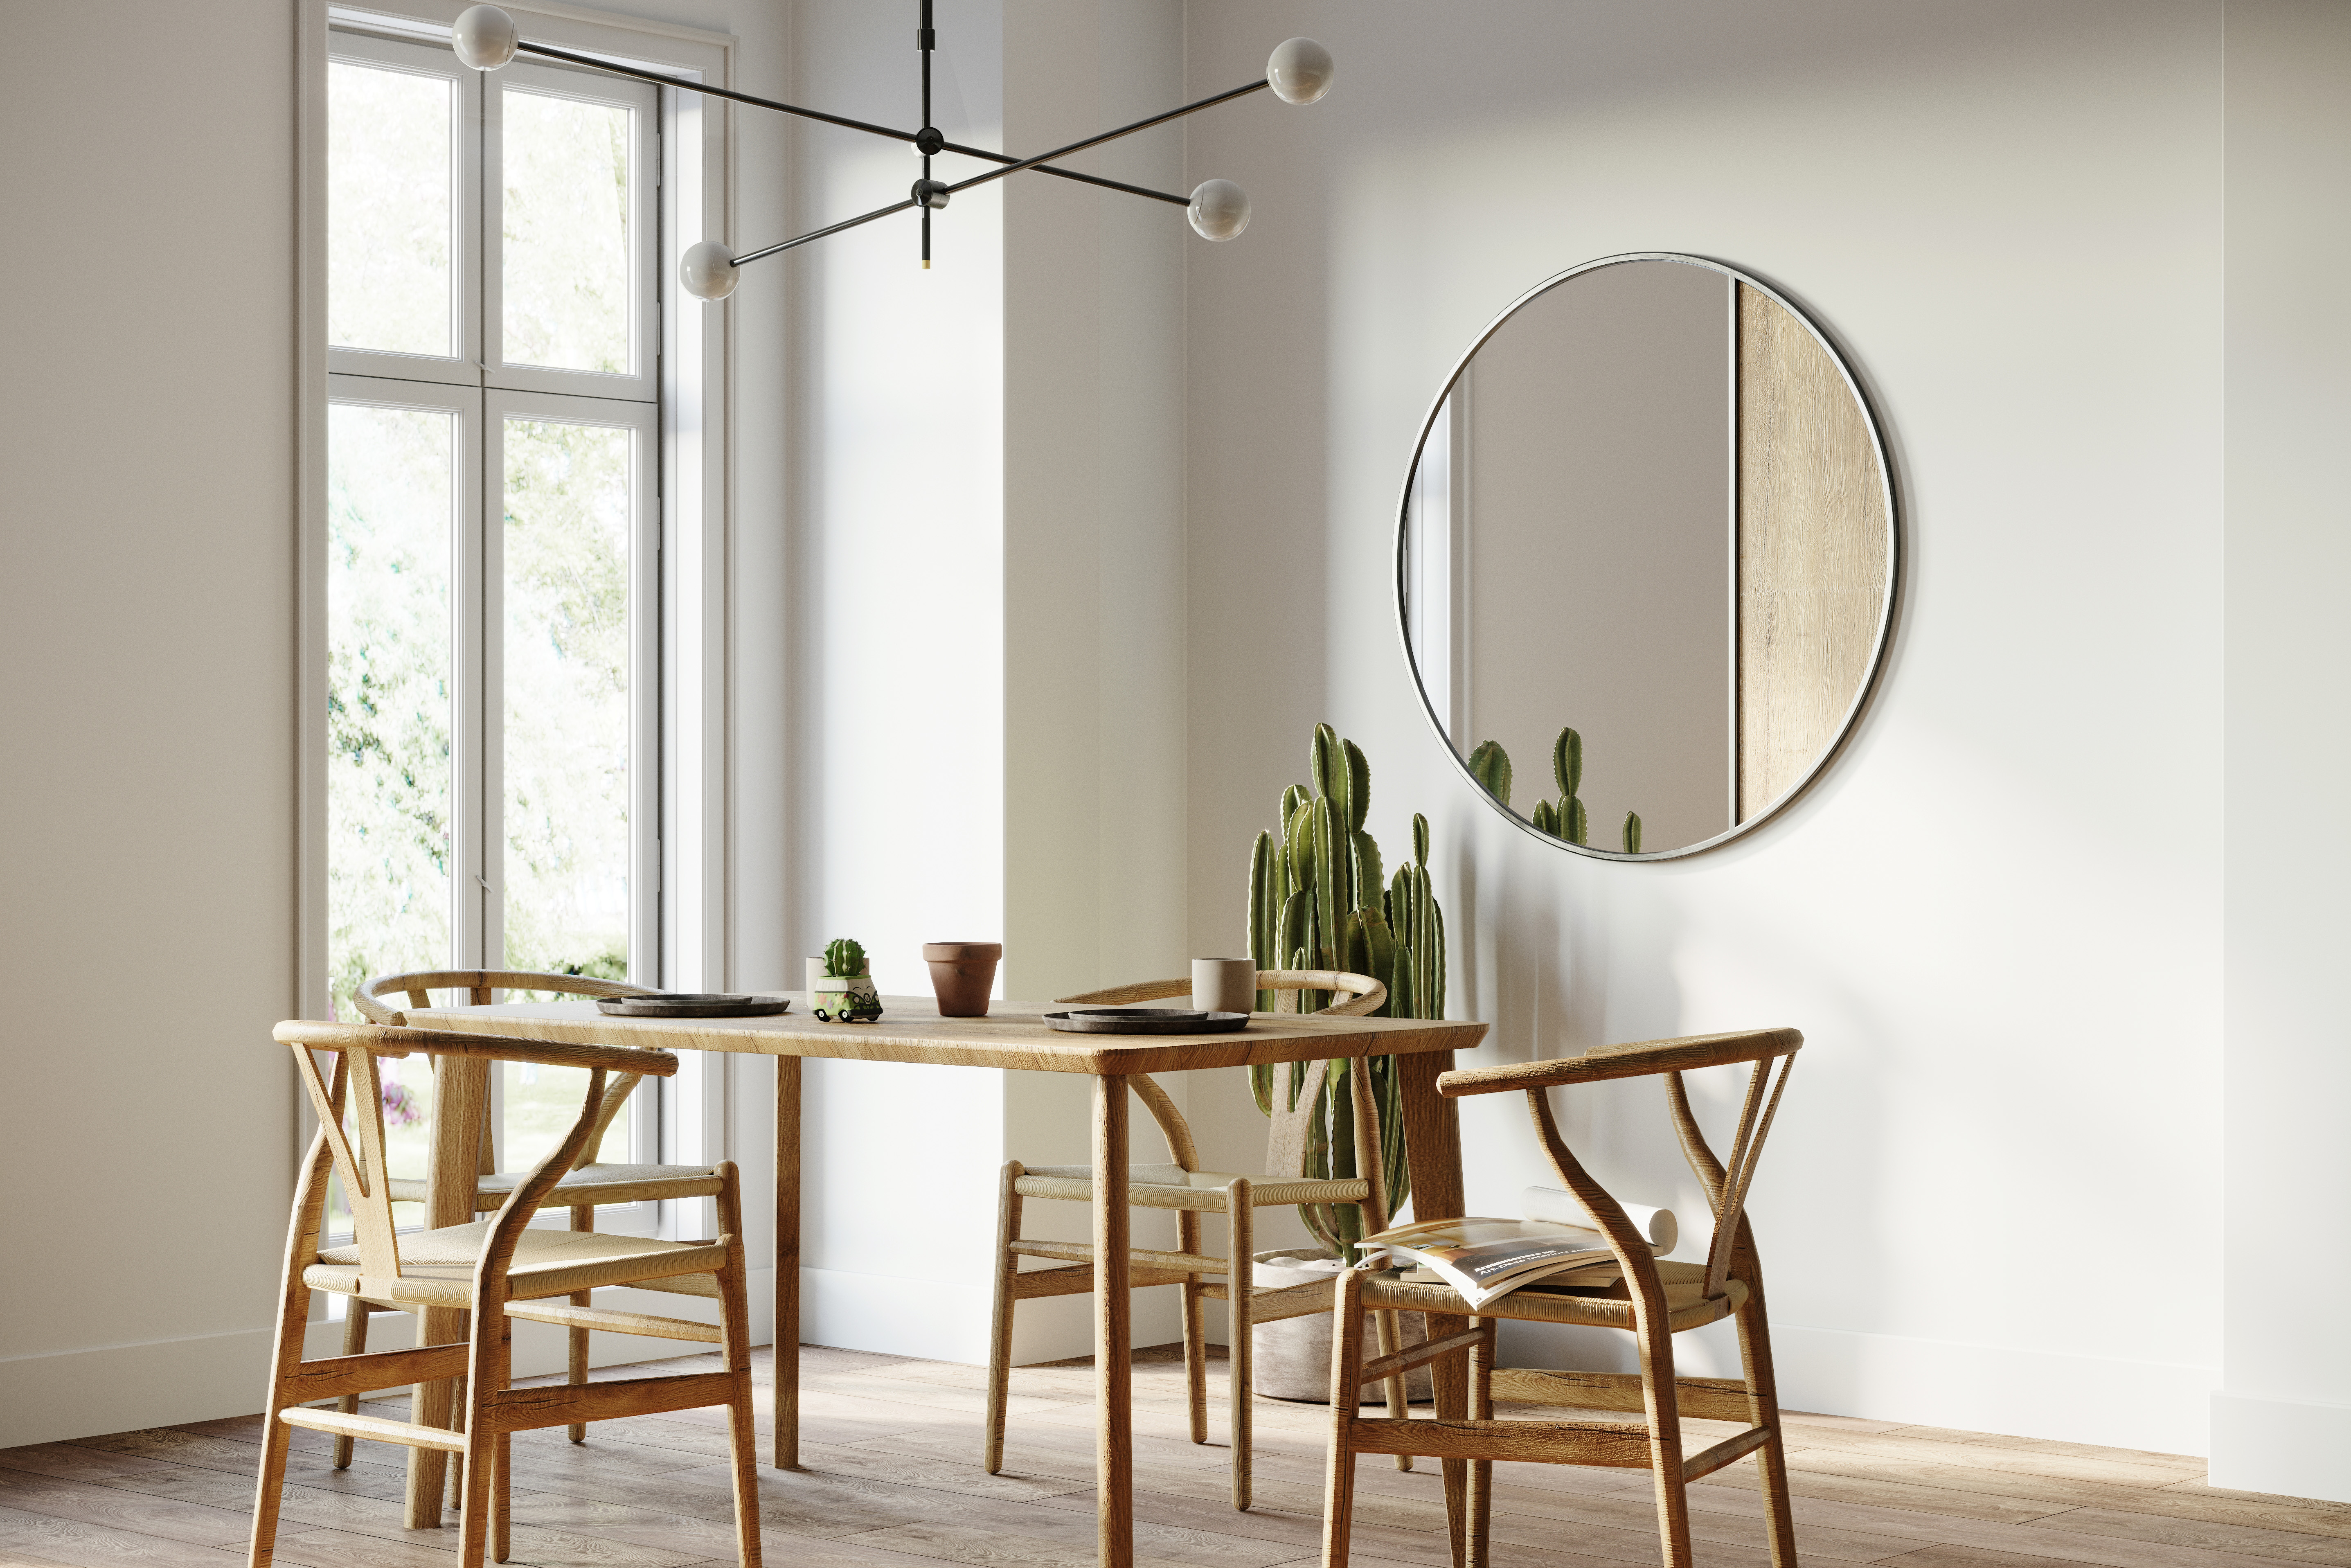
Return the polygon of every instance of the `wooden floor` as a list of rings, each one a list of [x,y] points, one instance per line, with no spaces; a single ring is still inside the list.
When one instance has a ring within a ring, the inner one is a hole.
[[[2217,1568],[2259,1562],[2351,1566],[2351,1507],[2210,1490],[2199,1459],[1839,1417],[1790,1416],[1800,1553],[1810,1564],[1898,1563],[1922,1568]],[[989,1478],[979,1468],[982,1368],[810,1347],[804,1352],[804,1472],[759,1471],[768,1561],[777,1568],[832,1564],[916,1568],[945,1562],[1061,1568],[1092,1563],[1091,1375],[1080,1362],[1017,1373],[1005,1472]],[[258,1416],[0,1451],[0,1564],[223,1568],[242,1559],[258,1448]],[[555,1430],[516,1437],[514,1563],[660,1568],[733,1561],[721,1412],[601,1422],[582,1448]],[[1259,1401],[1257,1508],[1243,1515],[1226,1505],[1225,1449],[1185,1441],[1180,1364],[1165,1353],[1145,1353],[1136,1375],[1138,1563],[1225,1568],[1312,1563],[1318,1552],[1323,1415],[1309,1406]],[[456,1531],[407,1531],[400,1526],[401,1450],[364,1442],[349,1471],[329,1469],[323,1437],[298,1432],[277,1560],[312,1568],[448,1568]],[[1496,1568],[1583,1568],[1659,1561],[1646,1472],[1498,1465]],[[1355,1561],[1368,1567],[1443,1568],[1448,1560],[1435,1465],[1401,1475],[1384,1457],[1361,1460]],[[1768,1563],[1751,1461],[1691,1489],[1698,1560],[1711,1568],[1761,1568]]]

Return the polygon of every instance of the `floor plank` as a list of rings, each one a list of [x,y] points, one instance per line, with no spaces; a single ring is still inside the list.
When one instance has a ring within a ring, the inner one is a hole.
[[[1853,1417],[1789,1413],[1790,1468],[1801,1568],[2351,1568],[2351,1506],[2211,1489],[2199,1459]],[[803,1469],[759,1472],[759,1528],[767,1559],[798,1568],[1088,1568],[1094,1563],[1092,1372],[1082,1361],[1016,1370],[1002,1473],[980,1469],[985,1369],[808,1345],[802,1352]],[[250,1415],[0,1452],[0,1565],[10,1568],[230,1568],[242,1563],[263,1425]],[[735,1560],[726,1415],[712,1408],[599,1422],[583,1446],[553,1430],[519,1434],[514,1442],[514,1563],[538,1568],[717,1568]],[[1319,1560],[1326,1414],[1318,1406],[1257,1399],[1255,1507],[1229,1508],[1229,1408],[1221,1364],[1210,1375],[1207,1444],[1191,1443],[1180,1357],[1157,1346],[1135,1357],[1137,1563],[1146,1568],[1314,1568]],[[351,1467],[336,1470],[323,1434],[294,1436],[277,1558],[289,1568],[454,1568],[459,1531],[403,1528],[402,1450],[362,1441]],[[1647,1568],[1661,1562],[1648,1477],[1638,1471],[1498,1463],[1494,1491],[1494,1568]],[[1433,1460],[1401,1473],[1386,1457],[1366,1456],[1358,1463],[1355,1568],[1451,1568],[1440,1474]],[[1757,1469],[1750,1459],[1691,1488],[1691,1533],[1699,1568],[1770,1568]],[[1691,1422],[1685,1441],[1709,1442],[1731,1428]],[[405,1399],[369,1401],[369,1413],[405,1418]],[[1555,1419],[1570,1412],[1512,1405],[1502,1415]],[[707,1354],[676,1359],[664,1371],[713,1370]],[[598,1369],[597,1380],[644,1375],[643,1367]],[[755,1363],[764,1409],[770,1362]]]

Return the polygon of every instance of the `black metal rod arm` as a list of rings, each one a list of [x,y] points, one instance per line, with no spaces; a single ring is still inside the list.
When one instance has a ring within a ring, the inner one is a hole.
[[[1127,193],[1188,208],[1190,204],[1189,197],[1046,165],[1033,165],[1029,172],[1055,176]]]
[[[606,72],[850,128],[911,143],[915,140],[914,133],[850,119],[698,82],[627,66],[525,41],[517,44],[518,51]],[[1188,206],[1188,198],[1065,170],[1040,167],[1039,172]],[[1010,166],[1023,162],[1008,155],[949,142],[943,145],[941,150]],[[1159,121],[1155,120],[1128,130],[1140,129]],[[1128,133],[1124,131],[1111,133],[1114,136]],[[1178,115],[1191,110],[1174,111]],[[1026,166],[1036,166],[1034,160]]]
[[[1269,87],[1270,83],[1261,79],[1024,160],[1019,160],[948,186],[951,194],[1043,163],[1075,152],[1099,145]]]
[[[914,133],[690,80],[524,41],[517,44],[517,51],[624,77],[687,90],[859,131],[910,143],[916,140]]]
[[[734,257],[734,265],[737,267],[783,252],[899,212],[914,208],[917,204],[910,198],[805,235]]]
[[[1188,197],[1041,164],[1032,165],[1034,172],[1119,190],[1188,207]],[[1021,161],[1010,155],[949,142],[942,144],[941,151],[955,152],[1005,165],[1014,164]]]

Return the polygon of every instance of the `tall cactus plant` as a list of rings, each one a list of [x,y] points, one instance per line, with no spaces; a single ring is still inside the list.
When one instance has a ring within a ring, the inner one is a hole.
[[[1364,752],[1327,725],[1317,725],[1310,746],[1309,786],[1290,786],[1281,797],[1280,828],[1258,834],[1249,862],[1249,945],[1259,968],[1320,968],[1369,974],[1390,988],[1379,1016],[1439,1018],[1444,1007],[1444,925],[1426,870],[1429,833],[1425,817],[1414,817],[1414,860],[1385,883],[1381,851],[1364,826],[1370,799],[1370,769]],[[1334,1060],[1314,1086],[1306,1176],[1343,1180],[1355,1175],[1351,1078],[1356,1062]],[[1380,1112],[1386,1206],[1392,1214],[1409,1194],[1397,1076],[1393,1057],[1364,1061]],[[1344,1252],[1357,1237],[1358,1215],[1351,1208],[1301,1207],[1309,1229],[1335,1251]],[[1277,1080],[1272,1066],[1252,1068],[1252,1086],[1260,1109],[1271,1115]],[[1299,998],[1301,1011],[1327,1006],[1328,994],[1307,992]],[[1259,993],[1261,1010],[1277,1005],[1273,993]]]

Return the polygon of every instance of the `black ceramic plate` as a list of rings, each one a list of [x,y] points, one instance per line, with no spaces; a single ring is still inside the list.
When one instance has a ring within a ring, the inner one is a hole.
[[[1083,1019],[1102,1018],[1154,1020],[1158,1021],[1204,1020],[1210,1015],[1206,1010],[1144,1008],[1077,1008],[1069,1009],[1069,1017]]]
[[[1050,1012],[1042,1015],[1050,1028],[1061,1031],[1130,1034],[1171,1035],[1231,1032],[1246,1028],[1252,1015],[1238,1012],[1178,1012],[1166,1009],[1128,1009],[1085,1011]]]
[[[599,1011],[611,1016],[657,1018],[718,1018],[769,1016],[786,1013],[791,1005],[789,998],[760,997],[745,994],[666,994],[599,999]]]

